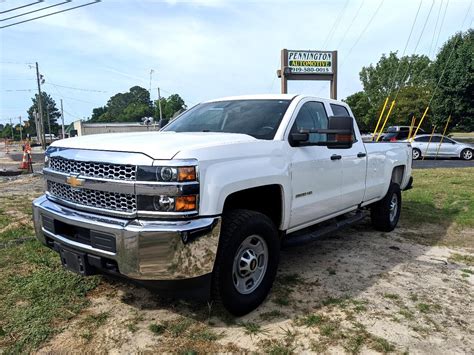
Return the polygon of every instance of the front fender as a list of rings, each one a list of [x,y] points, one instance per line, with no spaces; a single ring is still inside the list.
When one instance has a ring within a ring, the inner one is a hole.
[[[281,187],[283,200],[282,222],[280,229],[284,228],[289,222],[289,214],[285,213],[289,208],[291,192],[289,187],[291,186],[288,165],[282,158],[261,156],[261,157],[244,158],[236,160],[215,162],[208,165],[205,162],[201,167],[201,175],[203,183],[201,183],[201,194],[200,215],[217,215],[221,214],[227,197],[233,193],[251,188],[268,185],[278,185]]]

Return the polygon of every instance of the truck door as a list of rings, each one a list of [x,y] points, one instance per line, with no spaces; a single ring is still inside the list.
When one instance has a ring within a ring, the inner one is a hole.
[[[359,134],[356,126],[353,135],[353,146],[349,149],[341,149],[337,150],[342,157],[342,175],[341,198],[341,209],[351,208],[358,205],[363,201],[366,188],[367,157],[365,147]],[[349,112],[345,106],[331,103],[330,106],[334,117],[335,116],[347,116],[354,117]]]
[[[292,205],[290,221],[290,228],[301,226],[334,213],[341,210],[340,201],[340,192],[342,180],[342,161],[337,157],[339,153],[335,150],[322,146],[311,145],[290,147],[292,190]],[[308,129],[327,128],[328,122],[328,116],[323,103],[308,99],[302,101],[295,112],[296,116],[291,127],[290,133],[297,132],[302,129]],[[324,134],[310,133],[309,143],[314,143],[327,139]]]

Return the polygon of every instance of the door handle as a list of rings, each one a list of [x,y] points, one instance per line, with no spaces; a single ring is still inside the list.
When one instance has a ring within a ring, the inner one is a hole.
[[[366,153],[361,152],[360,151],[357,155],[358,158],[362,158],[366,156]]]
[[[340,155],[334,154],[331,156],[331,160],[338,160],[342,159],[342,156]]]

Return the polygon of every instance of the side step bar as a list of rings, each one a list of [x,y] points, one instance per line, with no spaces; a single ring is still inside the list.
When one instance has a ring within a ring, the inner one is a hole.
[[[364,212],[359,210],[354,214],[350,214],[334,219],[319,226],[306,228],[300,231],[295,232],[285,236],[282,242],[282,247],[291,247],[300,245],[312,242],[328,234],[332,233],[349,226],[362,220],[366,215]]]

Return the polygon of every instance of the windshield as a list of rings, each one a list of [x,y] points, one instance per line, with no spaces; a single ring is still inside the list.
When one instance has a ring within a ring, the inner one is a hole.
[[[247,134],[256,138],[269,140],[273,139],[281,121],[290,103],[290,100],[229,100],[199,104],[183,114],[164,128],[163,131],[187,132],[218,132]]]

